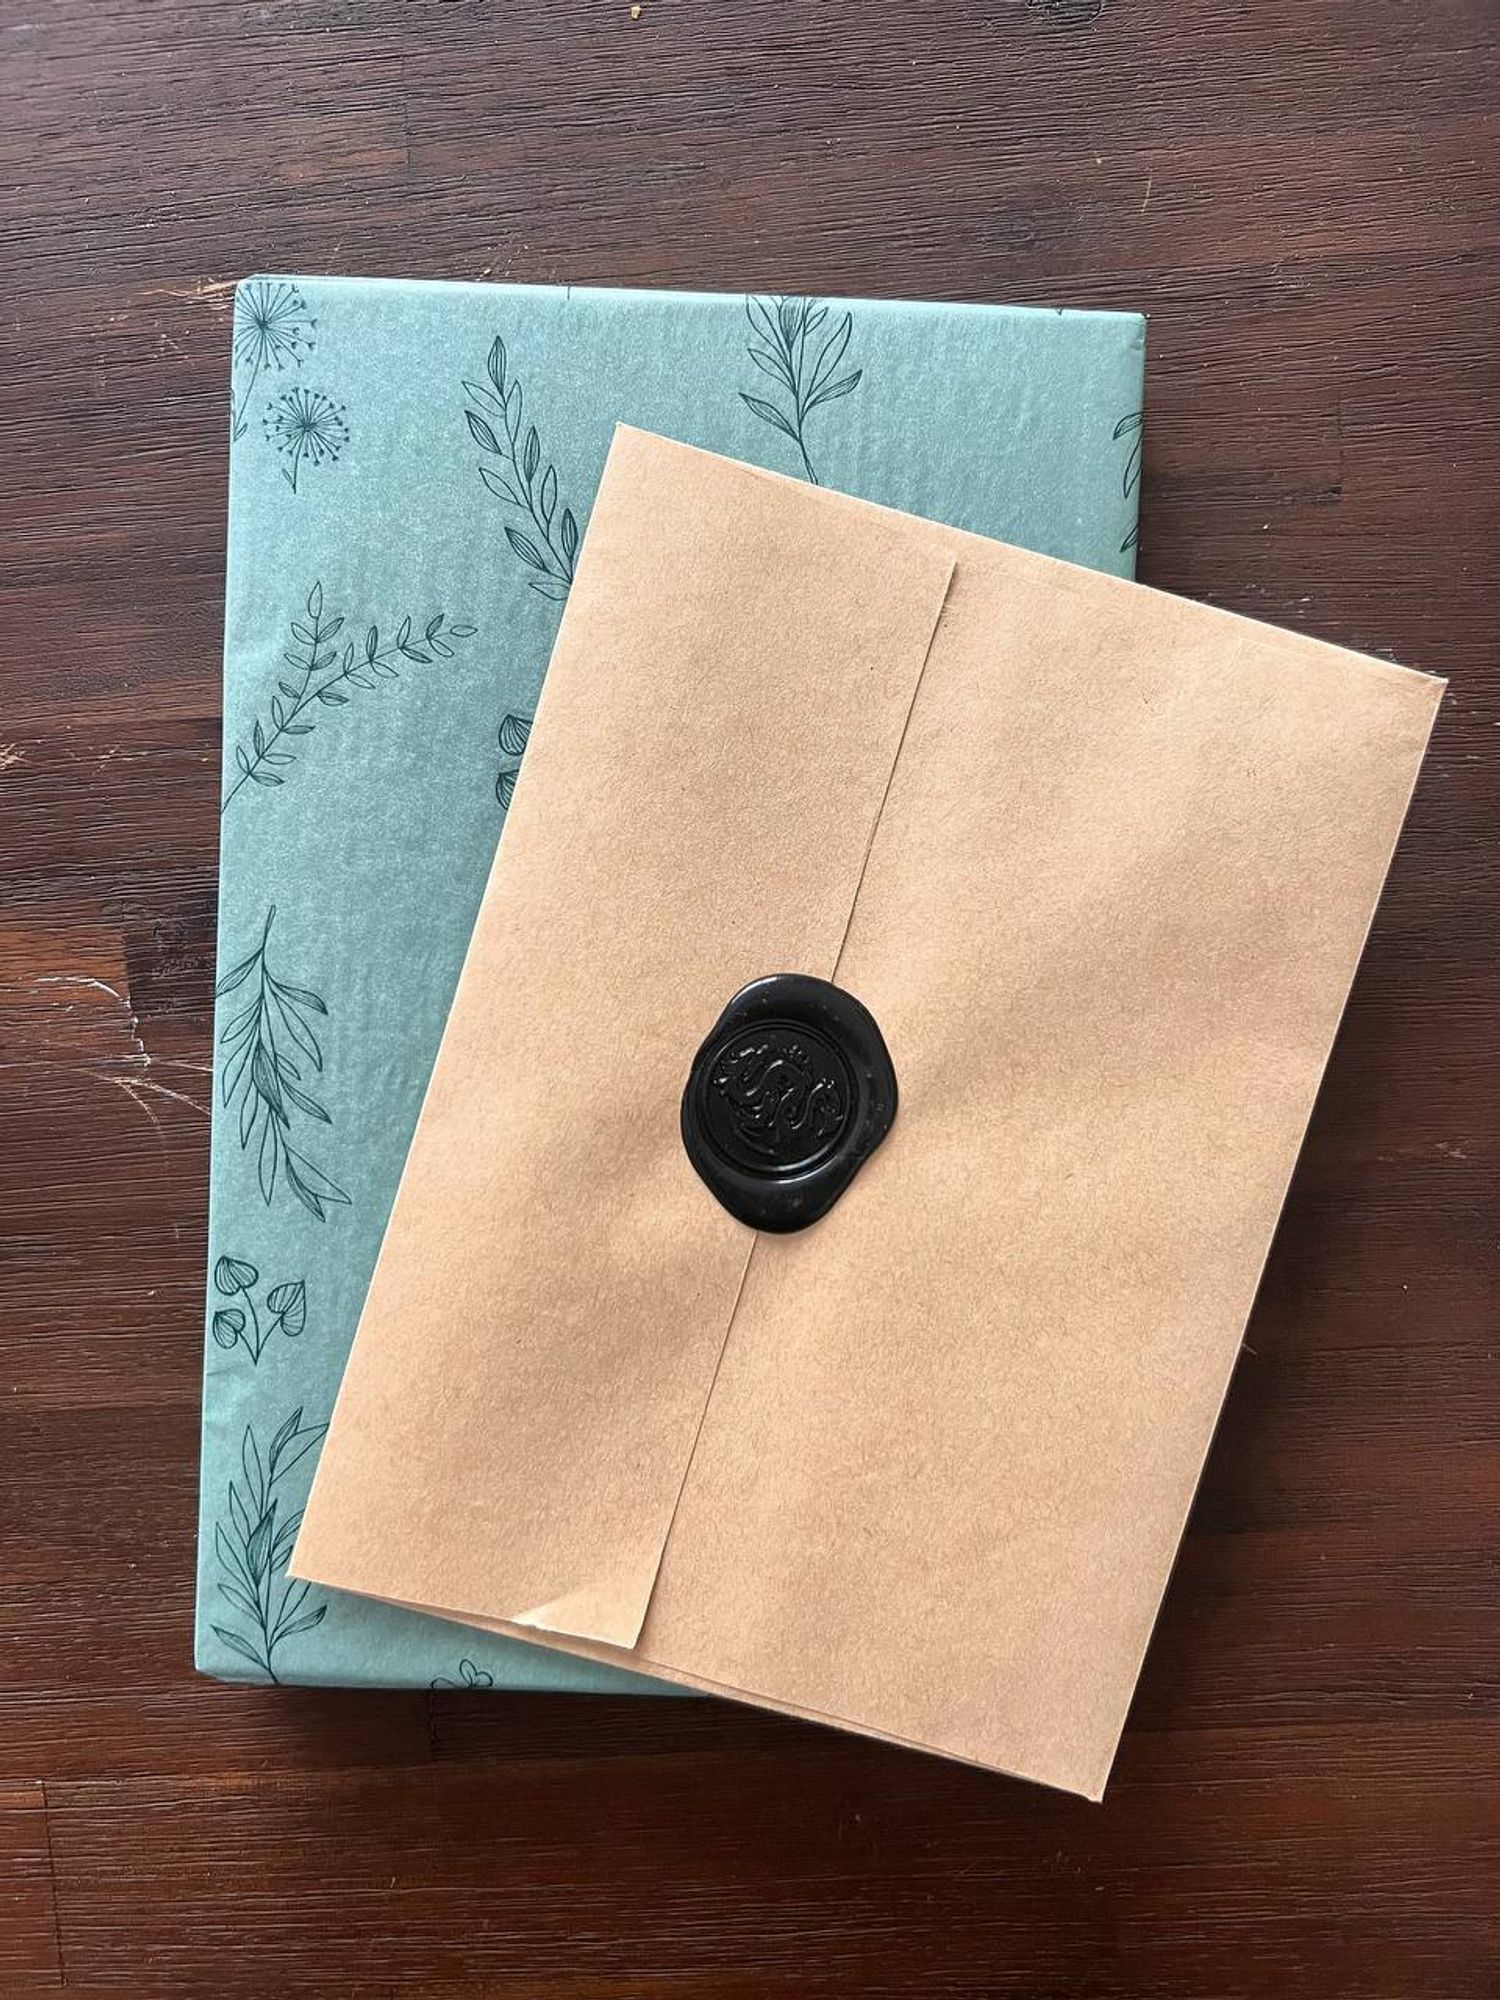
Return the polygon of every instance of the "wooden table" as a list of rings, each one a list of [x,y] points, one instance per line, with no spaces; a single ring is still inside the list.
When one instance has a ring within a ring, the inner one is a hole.
[[[1500,1991],[1496,1523],[1497,1144],[1500,434],[1500,21],[1493,0],[652,0],[461,0],[12,0],[0,15],[0,454],[4,677],[0,742],[0,1992],[646,2000],[739,1996],[1208,2000],[1243,1995],[1466,1999]],[[711,1703],[220,1688],[195,1680],[189,1661],[213,928],[230,281],[255,267],[1141,306],[1152,314],[1142,573],[1152,582],[1449,675],[1453,685],[1319,1107],[1105,1806]]]

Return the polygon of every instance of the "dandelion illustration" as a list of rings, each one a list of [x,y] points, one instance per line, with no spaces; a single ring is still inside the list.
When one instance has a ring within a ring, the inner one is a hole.
[[[277,372],[292,364],[300,366],[304,354],[314,350],[316,324],[298,287],[286,281],[256,280],[242,285],[237,292],[232,354],[235,367],[248,370],[248,379],[233,412],[233,437],[240,438],[248,427],[245,411],[259,379],[266,369]]]
[[[315,468],[327,463],[336,463],[350,436],[343,406],[324,393],[299,387],[275,397],[263,422],[266,438],[286,463],[281,470],[295,494],[304,461]]]
[[[815,409],[853,393],[861,381],[864,369],[858,367],[842,375],[838,372],[848,350],[853,328],[852,314],[846,310],[825,333],[829,307],[816,298],[780,296],[745,300],[751,335],[747,348],[748,357],[788,398],[786,407],[741,390],[740,398],[757,418],[788,438],[798,450],[807,479],[816,486],[820,481],[807,449],[806,424]]]

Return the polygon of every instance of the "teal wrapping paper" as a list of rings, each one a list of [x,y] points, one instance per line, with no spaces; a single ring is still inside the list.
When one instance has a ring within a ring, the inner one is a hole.
[[[321,1684],[673,1692],[658,1683],[285,1578],[290,1548],[497,841],[614,424],[620,421],[1105,571],[1132,572],[1141,459],[1144,323],[1138,316],[1004,307],[257,276],[236,290],[224,672],[224,768],[196,1660],[219,1679]]]

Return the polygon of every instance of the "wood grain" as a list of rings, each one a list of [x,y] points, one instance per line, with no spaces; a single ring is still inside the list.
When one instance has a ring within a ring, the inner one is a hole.
[[[390,0],[57,0],[0,12],[0,1277],[0,1991],[604,2000],[841,1995],[1191,2000],[1319,1992],[1354,2000],[1478,2000],[1500,1986],[1496,1320],[1500,1320],[1496,591],[1500,528],[1500,22],[1486,0],[736,0],[533,0],[525,7]],[[229,287],[255,267],[994,299],[1142,307],[1152,314],[1143,574],[1155,583],[1449,675],[1452,690],[1333,1060],[1107,1802],[1100,1808],[714,1703],[228,1689],[195,1682],[188,1660],[205,1194]]]

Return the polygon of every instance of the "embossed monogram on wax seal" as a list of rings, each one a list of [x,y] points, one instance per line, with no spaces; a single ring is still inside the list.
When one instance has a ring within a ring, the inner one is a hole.
[[[775,1231],[799,1230],[826,1213],[891,1127],[897,1098],[894,1068],[877,1024],[859,1000],[830,983],[804,975],[782,974],[755,981],[733,998],[696,1055],[684,1094],[680,1124],[688,1157],[708,1188],[729,1211],[754,1227]]]
[[[789,1172],[812,1166],[836,1144],[847,1123],[853,1101],[852,1083],[844,1060],[827,1040],[805,1028],[771,1024],[750,1035],[736,1035],[720,1046],[713,1061],[707,1115],[710,1130],[721,1149],[752,1167],[760,1164]]]

